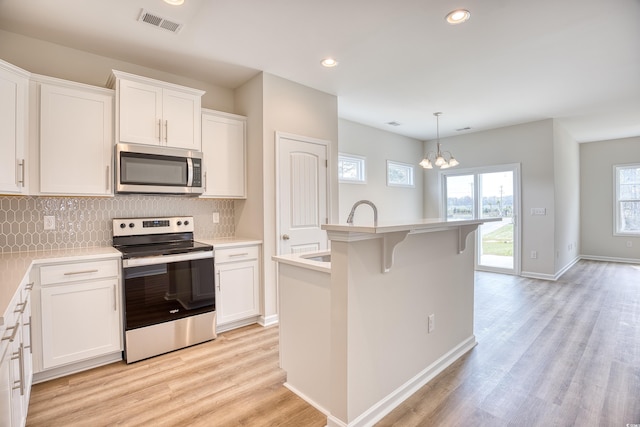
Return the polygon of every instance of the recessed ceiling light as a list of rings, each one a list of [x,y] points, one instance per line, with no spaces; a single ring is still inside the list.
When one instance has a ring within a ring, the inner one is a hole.
[[[183,4],[185,0],[163,0],[168,4],[178,6]]]
[[[332,58],[326,58],[321,61],[321,64],[325,67],[329,68],[334,67],[338,65],[338,61]]]
[[[453,24],[457,24],[465,22],[470,18],[470,13],[468,10],[464,9],[457,9],[453,11],[446,15],[446,19],[448,23]]]

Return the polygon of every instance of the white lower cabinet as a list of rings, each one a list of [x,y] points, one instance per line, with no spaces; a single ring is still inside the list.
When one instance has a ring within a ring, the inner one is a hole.
[[[41,368],[46,370],[122,351],[122,343],[119,260],[114,259],[106,260],[47,265],[40,267],[40,298]]]
[[[259,245],[219,249],[215,249],[216,281],[216,306],[218,331],[222,331],[245,324],[254,323],[260,314],[259,273]]]
[[[32,358],[30,312],[30,299],[31,283],[22,283],[3,317],[5,323],[0,332],[1,341],[0,346],[0,426],[23,427],[26,421],[32,378]]]

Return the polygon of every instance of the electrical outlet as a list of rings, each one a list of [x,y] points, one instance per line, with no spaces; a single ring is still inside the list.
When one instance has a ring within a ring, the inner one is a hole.
[[[537,251],[531,251],[531,253],[530,258],[533,259],[537,259]]]
[[[44,230],[54,230],[56,229],[55,220],[55,216],[44,216]]]
[[[531,208],[531,215],[540,216],[542,216],[546,215],[546,208]]]
[[[218,224],[220,220],[219,213],[220,212],[213,212],[212,217],[213,222],[214,224]]]
[[[428,317],[428,333],[430,333],[434,331],[435,329],[435,314],[430,314]]]

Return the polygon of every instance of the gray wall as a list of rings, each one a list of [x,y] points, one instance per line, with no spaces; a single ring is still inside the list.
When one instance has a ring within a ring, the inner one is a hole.
[[[101,87],[105,87],[112,69],[118,70],[206,91],[202,99],[202,107],[234,113],[234,90],[199,81],[107,57],[97,55],[5,31],[0,30],[0,58],[29,72]]]
[[[634,163],[640,163],[640,137],[620,139],[580,144],[580,167],[581,173],[580,190],[581,236],[581,255],[595,259],[640,262],[640,237],[622,236],[614,236],[614,165]],[[627,242],[631,242],[632,247],[627,247]]]
[[[423,155],[423,145],[421,141],[417,140],[341,119],[338,124],[339,136],[339,151],[348,154],[353,154],[366,157],[366,166],[367,180],[366,184],[339,183],[339,222],[345,222],[353,203],[362,199],[368,199],[375,203],[377,207],[380,221],[387,221],[423,218],[423,169],[417,165]],[[391,160],[414,165],[415,188],[390,187],[386,185],[386,160]],[[357,217],[369,219],[373,216],[370,209],[360,208]]]
[[[281,132],[330,141],[330,164],[334,166],[330,174],[330,196],[331,222],[337,218],[338,197],[336,171],[338,128],[337,97],[266,73],[263,73],[237,89],[236,103],[239,113],[248,115],[248,145],[249,157],[248,167],[249,191],[247,201],[236,201],[237,218],[236,231],[237,235],[261,238],[263,242],[263,272],[264,287],[263,314],[268,321],[277,314],[277,298],[276,265],[270,258],[276,254],[276,205],[275,132]]]
[[[553,279],[565,266],[555,264],[557,259],[555,238],[556,226],[563,227],[567,223],[580,221],[578,217],[562,217],[576,215],[573,210],[558,212],[556,204],[556,199],[554,158],[556,151],[554,140],[554,121],[550,119],[513,126],[441,139],[443,149],[451,151],[460,162],[460,168],[469,168],[517,163],[521,163],[521,194],[522,208],[520,220],[522,227],[522,253],[521,266],[523,275]],[[440,176],[436,168],[425,173],[425,213],[427,217],[441,216],[440,209],[441,189]],[[530,216],[531,208],[546,208],[546,216]],[[575,177],[574,173],[563,179],[563,186],[570,186]],[[435,150],[435,141],[427,141],[425,151]],[[569,233],[562,240],[574,240],[579,237]],[[529,254],[535,250],[538,255],[537,259],[530,259]],[[577,161],[569,159],[570,163]]]
[[[579,258],[580,226],[580,174],[579,144],[554,120],[554,146],[555,220],[554,227],[556,255],[555,266],[556,274],[572,264]]]

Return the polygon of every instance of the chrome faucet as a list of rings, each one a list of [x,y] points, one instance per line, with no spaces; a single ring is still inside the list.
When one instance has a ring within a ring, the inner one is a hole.
[[[354,204],[349,215],[347,219],[347,223],[349,224],[353,224],[354,214],[357,207],[362,204],[366,204],[372,207],[374,216],[374,226],[377,226],[378,218],[377,208],[376,207],[374,203],[368,200],[361,200],[354,203]]]

